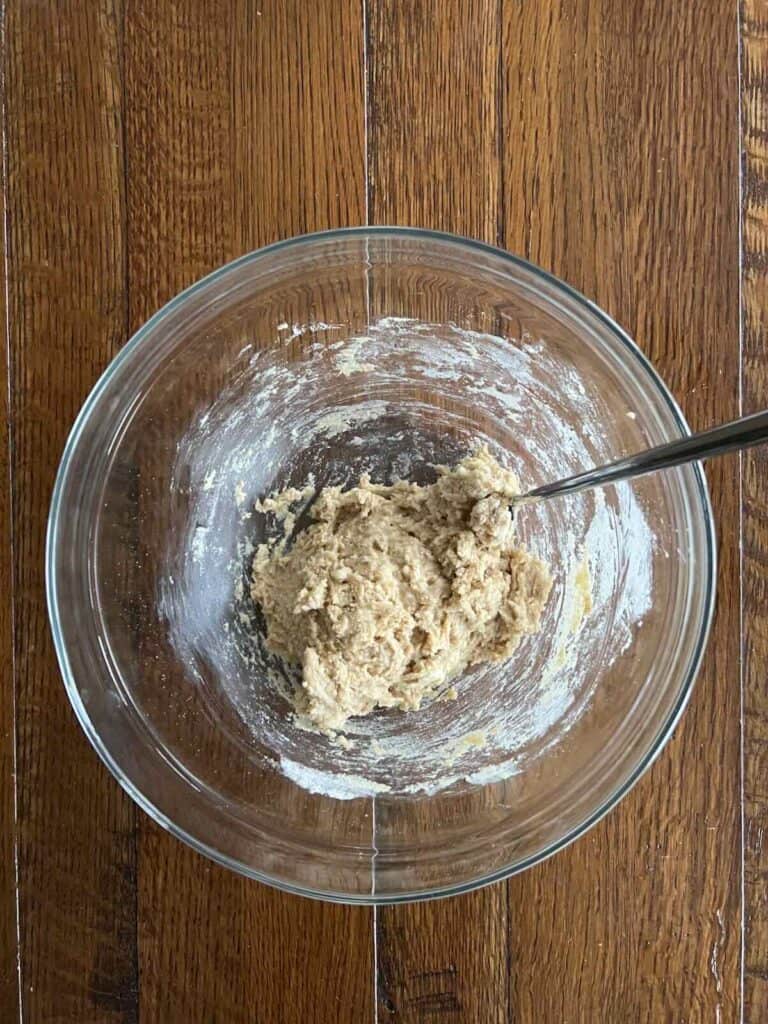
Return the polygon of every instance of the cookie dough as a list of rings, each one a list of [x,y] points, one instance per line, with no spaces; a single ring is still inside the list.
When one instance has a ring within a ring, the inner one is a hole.
[[[251,594],[264,612],[269,648],[288,662],[302,667],[302,685],[296,696],[296,710],[324,733],[334,733],[352,716],[364,715],[381,706],[413,710],[471,664],[507,659],[524,635],[536,632],[551,586],[550,572],[542,562],[515,544],[513,523],[506,500],[519,492],[515,475],[501,467],[488,450],[483,447],[451,469],[440,467],[436,483],[427,486],[401,481],[391,486],[376,485],[366,475],[349,492],[333,486],[322,490],[311,511],[313,521],[288,549],[285,540],[259,546],[253,559]],[[271,498],[282,509],[280,494]]]

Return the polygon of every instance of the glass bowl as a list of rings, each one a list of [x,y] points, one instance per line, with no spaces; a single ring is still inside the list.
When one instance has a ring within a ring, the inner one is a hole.
[[[298,727],[286,698],[293,677],[264,647],[261,615],[249,598],[248,577],[253,546],[276,528],[253,504],[278,487],[355,483],[363,471],[382,483],[401,477],[425,481],[482,443],[517,472],[524,489],[683,435],[688,429],[671,395],[637,347],[604,313],[564,284],[526,262],[479,243],[421,230],[361,228],[296,238],[243,257],[193,285],[154,316],[121,351],[87,399],[66,446],[53,497],[47,548],[48,601],[56,648],[70,700],[90,741],[124,789],[161,825],[206,855],[244,874],[299,893],[366,904],[459,892],[521,870],[558,850],[586,830],[619,800],[660,751],[683,710],[702,655],[713,607],[715,559],[711,510],[702,469],[696,464],[593,492],[522,508],[516,521],[522,541],[550,564],[555,581],[540,634],[527,639],[507,663],[476,667],[455,682],[456,700],[433,700],[417,712],[383,711],[353,721],[334,739]]]

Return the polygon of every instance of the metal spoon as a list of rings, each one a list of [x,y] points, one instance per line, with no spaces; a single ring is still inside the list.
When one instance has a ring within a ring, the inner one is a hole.
[[[605,484],[636,477],[691,461],[707,458],[750,447],[768,441],[768,410],[766,410],[663,445],[642,451],[617,461],[535,489],[512,499],[509,507],[513,511],[519,505],[528,504],[560,495],[571,494]]]

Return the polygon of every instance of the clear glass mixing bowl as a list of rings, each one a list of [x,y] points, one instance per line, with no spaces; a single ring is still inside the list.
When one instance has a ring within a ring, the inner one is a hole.
[[[235,261],[187,290],[151,319],[114,360],[86,402],[66,447],[53,498],[47,552],[49,607],[56,647],[70,699],[87,735],[116,778],[147,813],[193,847],[240,872],[297,892],[356,902],[396,901],[464,890],[528,867],[578,836],[618,801],[663,747],[685,705],[703,651],[713,606],[715,560],[711,511],[701,467],[689,466],[593,493],[526,507],[517,514],[521,538],[550,563],[555,581],[542,629],[502,665],[477,667],[456,682],[456,700],[435,700],[417,712],[383,711],[353,722],[337,741],[298,728],[285,696],[290,679],[264,648],[259,614],[247,595],[252,547],[276,526],[253,508],[255,500],[284,485],[353,484],[364,470],[385,483],[399,476],[425,481],[482,442],[517,471],[524,489],[681,435],[688,429],[671,396],[640,351],[610,319],[573,290],[528,263],[481,244],[427,231],[365,228],[309,236],[281,243]]]

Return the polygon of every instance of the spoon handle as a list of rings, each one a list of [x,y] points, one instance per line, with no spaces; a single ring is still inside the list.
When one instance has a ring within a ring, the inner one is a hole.
[[[707,458],[746,448],[768,441],[768,410],[766,410],[651,449],[639,452],[616,462],[535,489],[522,496],[514,504],[537,500],[582,491],[596,486],[631,478],[699,459]]]

